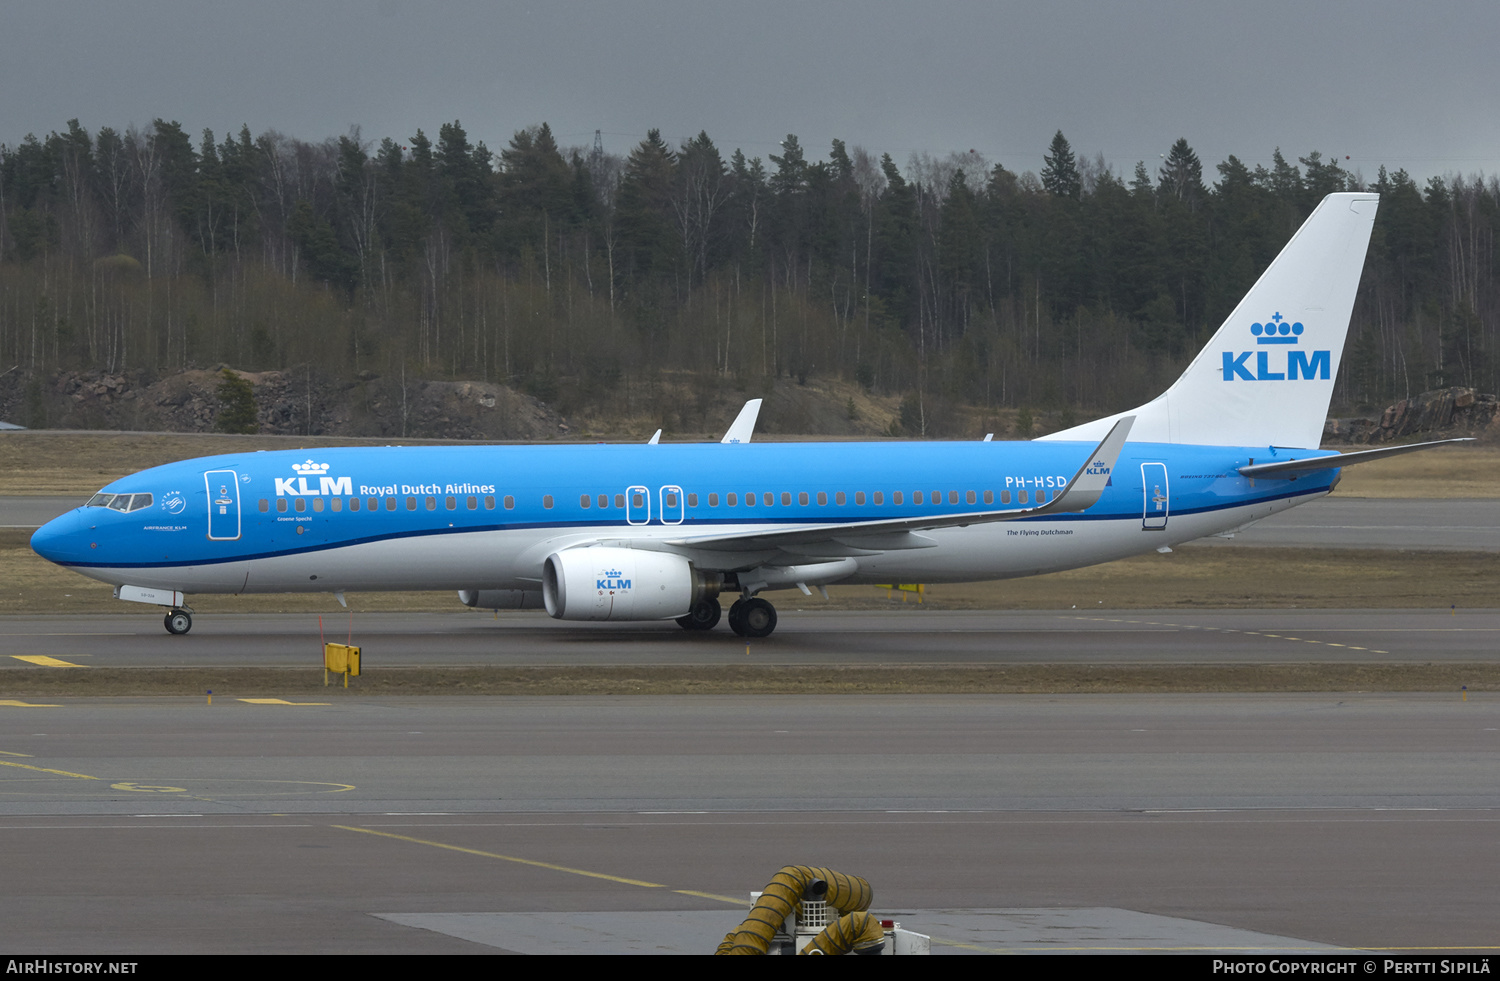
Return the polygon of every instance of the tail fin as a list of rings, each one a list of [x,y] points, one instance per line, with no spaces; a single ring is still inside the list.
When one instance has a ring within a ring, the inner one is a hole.
[[[1378,204],[1377,194],[1339,193],[1325,197],[1181,376],[1164,394],[1143,406],[1044,437],[1049,440],[1098,441],[1119,418],[1135,415],[1132,441],[1190,444],[1316,448],[1320,442]]]

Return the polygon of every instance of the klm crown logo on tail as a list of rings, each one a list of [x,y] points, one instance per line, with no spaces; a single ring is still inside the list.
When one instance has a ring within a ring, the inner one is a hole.
[[[1284,359],[1278,358],[1273,364],[1271,351],[1222,352],[1222,381],[1264,381],[1329,380],[1331,367],[1331,350],[1315,350],[1310,352],[1293,347],[1285,352]],[[1305,328],[1301,322],[1289,323],[1277,312],[1266,323],[1253,323],[1250,330],[1258,345],[1294,346],[1299,344]],[[1253,374],[1248,362],[1253,353],[1255,357]]]

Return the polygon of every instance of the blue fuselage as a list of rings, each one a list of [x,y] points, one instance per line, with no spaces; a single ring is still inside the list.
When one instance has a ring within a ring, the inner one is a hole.
[[[712,534],[1023,508],[1041,503],[1067,484],[1093,447],[1067,442],[912,442],[338,448],[295,452],[254,452],[191,460],[143,471],[110,484],[93,503],[58,518],[35,533],[32,547],[47,559],[101,580],[194,592],[231,592],[534,587],[547,551],[593,541],[685,540]],[[1294,479],[1244,479],[1236,467],[1278,459],[1272,449],[1126,443],[1103,497],[1085,512],[933,531],[935,547],[862,556],[847,582],[948,581],[1006,577],[1090,564],[1228,530],[1329,491],[1338,470],[1317,471]],[[777,557],[747,553],[728,562],[745,568]]]

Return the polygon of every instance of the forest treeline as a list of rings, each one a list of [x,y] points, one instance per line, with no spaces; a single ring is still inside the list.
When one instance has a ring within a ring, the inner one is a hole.
[[[816,160],[790,134],[767,160],[722,151],[705,132],[674,147],[653,130],[623,158],[594,147],[560,148],[546,124],[518,132],[498,153],[472,142],[457,120],[400,142],[351,134],[313,144],[276,133],[192,136],[176,122],[92,134],[71,120],[64,129],[0,148],[0,367],[43,387],[54,372],[94,369],[157,375],[222,363],[249,370],[308,369],[332,379],[375,374],[507,382],[566,411],[604,410],[624,393],[638,406],[673,377],[717,378],[749,391],[826,376],[905,398],[902,420],[913,434],[940,434],[953,404],[1104,412],[1150,398],[1175,376],[1325,193],[1358,188],[1383,195],[1337,392],[1343,404],[1364,408],[1448,384],[1500,390],[1495,240],[1500,184],[1461,175],[1418,182],[1382,167],[1372,183],[1315,151],[1289,163],[1277,149],[1270,169],[1228,157],[1210,178],[1186,139],[1177,141],[1152,169],[1138,162],[1129,176],[1074,152],[1060,131],[1044,153],[1039,173],[1014,173],[973,153],[894,159],[836,141]]]

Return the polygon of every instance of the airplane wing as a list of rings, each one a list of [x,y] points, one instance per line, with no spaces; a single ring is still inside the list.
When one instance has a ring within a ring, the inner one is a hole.
[[[1338,454],[1249,465],[1238,468],[1237,473],[1250,478],[1271,478],[1285,476],[1294,477],[1300,473],[1339,468],[1443,445],[1474,441],[1474,438],[1455,438],[1433,441]]]
[[[804,554],[852,555],[899,549],[930,547],[934,542],[914,533],[922,531],[1085,511],[1101,498],[1135,418],[1131,415],[1118,420],[1061,491],[1049,502],[1036,506],[1000,510],[817,525],[725,535],[705,535],[666,540],[665,545],[713,551],[748,552],[782,549]]]

